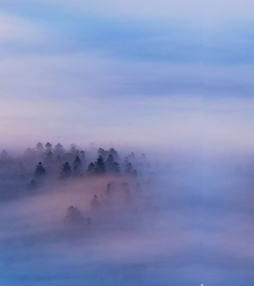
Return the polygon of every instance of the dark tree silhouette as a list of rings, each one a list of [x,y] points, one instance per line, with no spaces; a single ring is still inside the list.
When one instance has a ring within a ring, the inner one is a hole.
[[[106,166],[104,160],[102,156],[99,156],[95,163],[95,174],[100,175],[102,175],[106,173]]]
[[[80,154],[82,159],[85,160],[85,156],[86,154],[84,150],[80,150]]]
[[[71,144],[70,149],[70,153],[74,154],[72,155],[76,155],[80,152],[79,151],[76,145],[75,144]]]
[[[70,177],[72,172],[71,169],[71,167],[69,163],[67,162],[65,162],[62,167],[61,170],[60,175],[62,179],[66,179]]]
[[[31,158],[36,155],[36,154],[35,150],[31,148],[27,148],[24,152],[24,157],[29,158]]]
[[[117,162],[116,163],[112,154],[109,154],[109,155],[106,161],[106,169],[108,173],[115,174],[119,174],[120,172],[120,168],[118,163]]]
[[[126,200],[130,200],[131,197],[130,192],[130,188],[128,183],[126,182],[125,181],[122,185],[123,190],[124,194]]]
[[[63,147],[60,143],[59,143],[55,145],[54,149],[54,153],[57,157],[59,154],[60,156],[64,154],[65,151]]]
[[[82,162],[79,157],[80,156],[76,156],[76,157],[73,163],[73,172],[76,176],[77,175],[81,173]]]
[[[94,195],[94,196],[91,202],[91,207],[94,208],[98,208],[100,205],[100,203],[97,195]]]
[[[41,162],[39,162],[36,166],[36,168],[34,172],[34,177],[40,179],[44,177],[45,177],[46,173],[46,170]]]
[[[131,163],[130,162],[126,162],[125,171],[126,174],[128,175],[132,175],[134,171],[134,169]]]
[[[3,150],[0,155],[0,162],[2,167],[7,166],[9,166],[10,165],[12,161],[12,157],[8,154],[6,150]]]
[[[101,157],[99,156],[103,157],[103,159],[107,158],[108,154],[108,151],[104,150],[103,148],[99,148],[98,151],[98,157]]]
[[[28,185],[28,189],[31,190],[35,190],[37,187],[37,182],[35,180],[31,180]]]
[[[117,151],[113,148],[110,148],[108,153],[113,156],[114,160],[117,161],[119,160],[119,156]]]
[[[48,142],[47,142],[45,146],[46,150],[46,152],[52,151],[52,144]]]
[[[111,185],[109,182],[107,185],[106,194],[110,194],[112,190]]]
[[[47,164],[52,164],[54,160],[52,151],[50,151],[46,153],[45,162]]]
[[[94,163],[90,163],[88,167],[87,173],[90,175],[94,175],[95,173],[95,164]]]
[[[43,144],[40,142],[39,141],[36,145],[35,150],[39,153],[43,153],[44,149]]]
[[[132,151],[130,155],[129,156],[130,161],[131,160],[135,160],[135,153],[133,152]]]
[[[84,218],[78,208],[74,207],[75,206],[71,206],[67,209],[64,222],[73,226],[77,225],[82,224],[85,222]]]

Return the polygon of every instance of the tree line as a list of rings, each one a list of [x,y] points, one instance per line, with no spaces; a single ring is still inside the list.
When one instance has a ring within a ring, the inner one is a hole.
[[[111,175],[116,176],[137,176],[139,172],[141,175],[143,169],[149,167],[145,154],[137,155],[132,152],[122,158],[114,148],[107,149],[99,148],[95,154],[91,154],[87,151],[78,149],[76,145],[73,143],[67,151],[60,142],[54,146],[49,141],[45,145],[40,142],[38,142],[34,148],[27,148],[22,156],[14,158],[8,154],[7,150],[3,150],[0,155],[0,171],[4,172],[5,170],[15,172],[26,179],[30,172],[30,178],[28,186],[31,190],[35,188],[48,178],[53,178],[63,180],[67,180],[71,178],[76,178]],[[34,170],[32,170],[32,166],[34,163]]]

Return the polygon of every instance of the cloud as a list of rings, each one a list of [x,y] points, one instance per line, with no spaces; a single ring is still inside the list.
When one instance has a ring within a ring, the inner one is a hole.
[[[23,18],[17,17],[8,14],[0,14],[0,41],[2,44],[5,43],[10,43],[23,44],[25,43],[30,44],[36,42],[41,42],[43,38],[43,29],[37,27],[32,23],[28,21]]]
[[[251,66],[243,66],[235,68],[228,66],[215,66],[205,67],[201,65],[185,64],[178,64],[172,65],[152,62],[119,60],[106,53],[81,53],[74,54],[17,56],[11,59],[2,60],[0,74],[3,79],[1,91],[1,115],[3,123],[0,130],[3,138],[2,144],[6,146],[11,141],[15,142],[19,136],[26,133],[26,140],[23,144],[30,144],[31,140],[39,141],[46,136],[48,140],[57,141],[57,137],[64,142],[72,143],[70,138],[76,138],[77,143],[82,143],[82,138],[93,141],[113,142],[121,144],[132,142],[139,145],[149,142],[150,146],[167,146],[170,141],[171,146],[200,148],[204,129],[202,125],[207,124],[205,135],[209,146],[213,145],[217,149],[226,148],[230,142],[231,147],[250,148],[253,139],[251,129],[252,121],[249,120],[249,114],[254,107],[248,102],[253,90]],[[240,139],[232,126],[238,126],[241,134]],[[17,121],[19,127],[15,134],[11,131],[17,126]],[[151,141],[151,129],[154,135]],[[221,95],[225,100],[220,100]],[[66,135],[67,126],[69,131]],[[54,131],[58,130],[57,136]],[[239,96],[241,90],[241,100]]]
[[[48,0],[40,0],[40,4],[57,8],[61,7],[77,13],[91,13],[107,17],[126,18],[138,21],[145,20],[154,20],[158,23],[172,22],[176,22],[180,24],[189,23],[187,24],[196,26],[203,23],[204,26],[219,29],[221,25],[229,26],[235,23],[251,21],[253,19],[254,11],[253,7],[254,5],[252,0],[244,0],[240,1],[236,0],[217,0],[213,1],[191,0],[148,0],[150,1],[142,0],[137,1],[133,0],[126,1],[110,0],[96,0],[91,2],[87,0],[83,1],[79,0],[57,0],[53,2]],[[1,0],[4,3],[20,4],[20,0],[10,0],[12,1]],[[24,4],[30,5],[34,1],[28,0],[21,2]]]

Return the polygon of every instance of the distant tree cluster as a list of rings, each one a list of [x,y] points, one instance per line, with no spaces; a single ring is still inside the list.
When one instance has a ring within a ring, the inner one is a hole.
[[[10,176],[23,182],[26,180],[27,189],[31,190],[35,189],[43,185],[45,181],[59,180],[82,179],[99,176],[142,176],[144,170],[149,170],[150,166],[147,162],[146,156],[143,154],[137,156],[133,152],[128,155],[121,158],[118,152],[113,147],[108,150],[100,148],[95,152],[90,152],[78,149],[78,147],[73,143],[67,151],[61,143],[59,143],[54,146],[49,142],[45,144],[38,142],[34,148],[27,148],[22,156],[18,156],[14,158],[4,149],[0,154],[0,176]]]
[[[94,213],[109,207],[110,205],[110,199],[112,203],[114,195],[123,197],[122,198],[126,205],[132,201],[132,195],[135,195],[135,197],[140,194],[142,189],[140,183],[132,184],[132,186],[128,183],[124,181],[116,183],[115,181],[110,181],[106,186],[103,192],[99,194],[94,194],[90,202],[90,215]],[[67,208],[66,213],[64,219],[64,223],[68,226],[73,226],[78,227],[79,230],[83,227],[91,225],[92,221],[91,216],[85,217],[84,213],[77,208],[72,205]],[[119,199],[118,202],[119,204]]]
[[[80,211],[76,206],[70,205],[67,209],[64,218],[64,223],[72,228],[78,229],[90,228],[97,214],[111,206],[116,202],[120,204],[120,208],[132,205],[134,198],[140,198],[142,193],[144,177],[148,180],[151,169],[145,154],[136,154],[132,152],[128,154],[121,154],[113,148],[107,150],[102,148],[95,149],[81,150],[74,143],[67,149],[60,143],[53,145],[49,142],[45,144],[38,142],[34,148],[27,148],[23,154],[18,156],[12,156],[4,149],[0,154],[0,195],[12,196],[12,192],[10,192],[11,186],[18,186],[17,192],[18,196],[24,194],[29,196],[51,188],[55,183],[59,186],[71,186],[72,182],[81,182],[97,180],[106,183],[101,191],[95,190],[91,190],[91,196],[88,202],[89,207],[89,211]],[[1,183],[4,187],[5,193],[1,189]],[[8,183],[8,187],[5,187],[4,182]],[[50,188],[42,188],[46,186]]]

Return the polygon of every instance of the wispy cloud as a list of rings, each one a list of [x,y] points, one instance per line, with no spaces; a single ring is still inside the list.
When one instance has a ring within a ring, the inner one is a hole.
[[[42,41],[44,37],[43,36],[43,32],[45,32],[43,28],[44,27],[36,27],[32,22],[21,17],[17,17],[12,15],[6,14],[0,14],[0,42],[6,44],[10,43],[18,45],[27,44],[31,44],[37,42],[37,43]]]
[[[48,0],[39,0],[37,3],[53,7],[61,7],[77,13],[88,12],[111,17],[124,17],[138,19],[155,19],[160,22],[170,21],[183,22],[188,22],[194,24],[205,22],[211,26],[217,26],[218,23],[222,24],[223,23],[229,25],[236,22],[243,21],[248,21],[253,19],[253,0],[244,0],[240,1],[236,0],[217,0],[208,2],[200,0],[174,0],[170,1],[166,0],[152,0],[148,1],[142,0],[137,1],[133,0],[128,1],[106,0],[85,1],[77,0],[57,0],[53,2]],[[2,4],[9,5],[20,4],[19,0],[2,0]],[[30,0],[29,0],[21,2],[25,5],[35,4]]]

